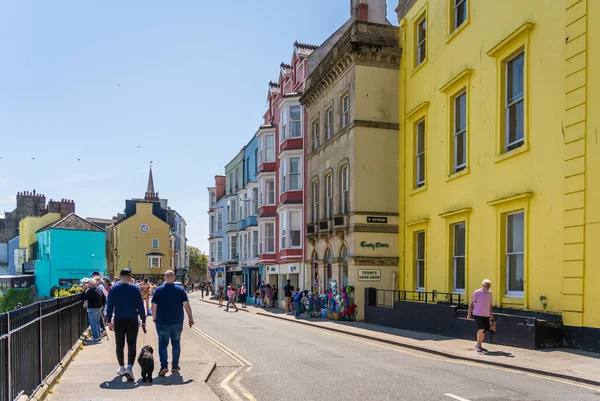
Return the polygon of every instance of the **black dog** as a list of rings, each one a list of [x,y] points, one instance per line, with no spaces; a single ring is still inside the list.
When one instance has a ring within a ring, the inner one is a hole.
[[[137,360],[141,368],[142,382],[146,382],[153,383],[152,375],[154,370],[154,366],[153,347],[147,345],[142,348],[139,356]]]

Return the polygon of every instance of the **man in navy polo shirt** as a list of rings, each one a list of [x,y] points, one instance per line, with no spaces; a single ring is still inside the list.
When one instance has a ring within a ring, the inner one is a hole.
[[[158,375],[165,376],[168,372],[168,353],[167,349],[170,341],[172,346],[172,365],[171,372],[180,372],[179,362],[181,349],[180,348],[180,342],[183,325],[184,315],[183,310],[187,311],[190,329],[194,323],[191,307],[185,289],[180,285],[175,284],[176,279],[175,274],[172,270],[168,270],[164,275],[165,283],[154,291],[152,299],[152,315],[157,329],[159,344],[159,354],[161,366]]]

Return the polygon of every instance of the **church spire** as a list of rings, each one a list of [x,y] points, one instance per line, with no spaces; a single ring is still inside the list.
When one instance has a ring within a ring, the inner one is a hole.
[[[148,201],[157,201],[159,200],[159,196],[158,192],[155,192],[153,179],[152,168],[150,165],[147,189],[144,199]]]

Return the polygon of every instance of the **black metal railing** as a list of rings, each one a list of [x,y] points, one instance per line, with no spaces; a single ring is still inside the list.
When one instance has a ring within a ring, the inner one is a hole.
[[[466,295],[457,293],[445,293],[434,291],[429,292],[421,291],[397,290],[391,290],[377,289],[376,294],[375,305],[371,305],[369,306],[388,307],[394,307],[395,303],[399,301],[408,302],[435,303],[447,303],[462,306]]]
[[[81,294],[68,297],[60,298],[43,301],[0,315],[0,401],[13,401],[19,394],[32,395],[40,385],[56,368],[62,359],[82,335],[88,326],[87,315],[81,304]]]

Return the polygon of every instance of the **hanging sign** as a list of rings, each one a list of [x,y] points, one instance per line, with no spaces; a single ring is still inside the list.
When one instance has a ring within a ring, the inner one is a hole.
[[[358,272],[358,280],[361,281],[380,281],[381,279],[381,270],[377,269],[359,269]]]

